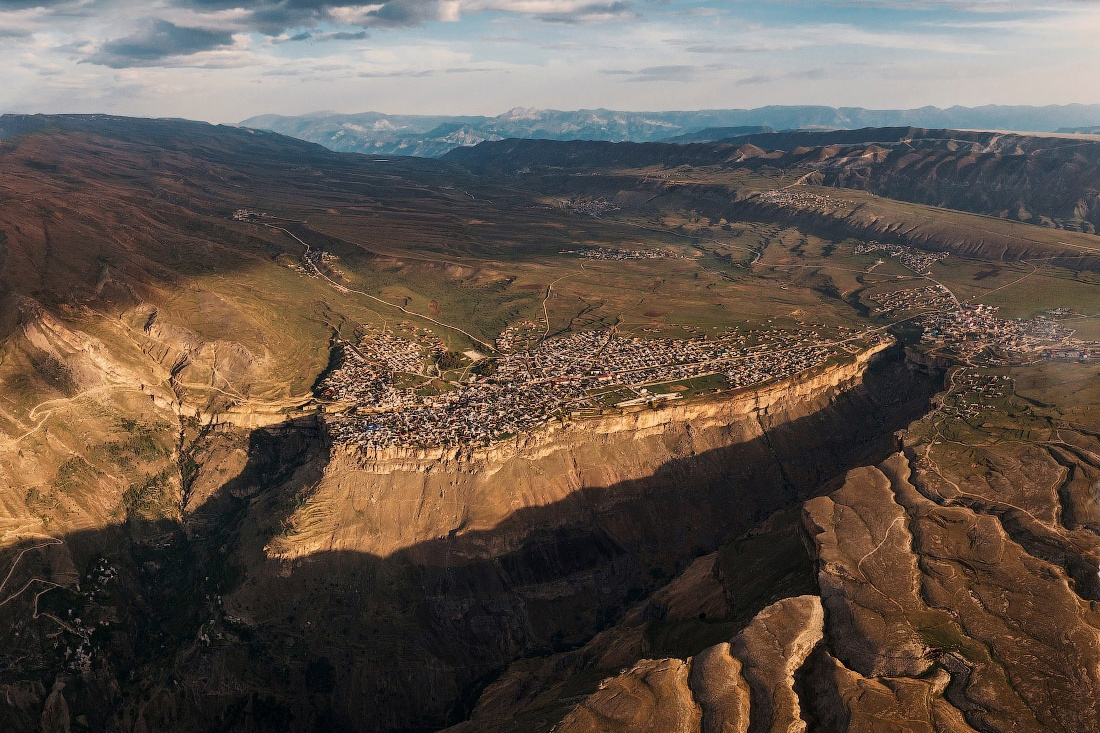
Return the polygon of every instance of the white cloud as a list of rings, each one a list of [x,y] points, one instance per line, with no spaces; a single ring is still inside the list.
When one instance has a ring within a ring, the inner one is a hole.
[[[352,111],[495,113],[515,106],[653,108],[743,107],[774,103],[808,103],[888,107],[994,102],[1100,102],[1088,79],[1100,61],[1100,5],[1090,2],[1027,3],[1013,0],[916,0],[909,2],[838,0],[818,3],[812,24],[796,12],[807,0],[784,0],[773,5],[732,2],[561,0],[399,0],[333,8],[303,0],[291,4],[307,10],[258,21],[257,8],[291,6],[270,0],[203,0],[82,0],[74,2],[0,11],[0,63],[6,71],[0,106],[8,110],[87,111],[166,115],[233,121],[264,112],[297,112],[336,107]],[[211,33],[210,42],[154,59],[146,69],[115,69],[81,63],[115,42],[133,38],[150,19]]]

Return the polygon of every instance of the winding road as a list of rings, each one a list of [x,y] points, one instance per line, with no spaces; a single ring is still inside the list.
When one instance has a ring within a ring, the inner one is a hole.
[[[412,311],[400,305],[385,300],[365,292],[347,287],[333,280],[314,265],[310,263],[315,272],[339,291],[361,295],[371,300],[395,309],[407,315],[422,319],[447,329],[460,333],[474,342],[483,346],[493,352],[497,351],[494,345],[488,343],[474,336],[464,329],[438,320],[430,316]],[[282,232],[293,239],[305,248],[305,258],[313,251],[310,245],[285,228],[271,224],[263,224],[268,227]]]

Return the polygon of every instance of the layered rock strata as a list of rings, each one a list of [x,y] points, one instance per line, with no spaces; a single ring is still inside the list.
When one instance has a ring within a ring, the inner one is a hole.
[[[820,596],[791,597],[766,608],[731,642],[712,646],[691,657],[639,661],[577,704],[553,730],[562,732],[673,731],[689,733],[773,731],[907,731],[965,733],[977,731],[1058,731],[1081,733],[1100,729],[1100,713],[1094,702],[1100,689],[1100,610],[1060,564],[1037,557],[1025,550],[1026,534],[1008,530],[996,516],[933,500],[935,482],[953,484],[933,464],[897,453],[879,466],[854,469],[838,491],[806,502],[801,513],[804,531],[816,564]],[[1064,530],[1033,517],[1064,541],[1073,537]],[[923,465],[914,475],[913,460]]]

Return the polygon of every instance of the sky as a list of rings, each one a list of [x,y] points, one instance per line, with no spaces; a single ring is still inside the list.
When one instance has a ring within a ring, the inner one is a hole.
[[[262,113],[299,114],[316,111],[494,115],[516,107],[567,109],[680,110],[757,107],[772,104],[817,104],[885,109],[951,105],[1100,103],[1100,3],[1096,0],[427,0],[379,0],[367,5],[329,0],[0,0],[0,112],[102,113],[185,118],[231,123]]]

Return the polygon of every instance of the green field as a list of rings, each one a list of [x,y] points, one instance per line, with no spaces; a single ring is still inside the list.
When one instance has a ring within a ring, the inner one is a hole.
[[[730,389],[729,381],[724,374],[711,374],[688,379],[662,383],[646,385],[650,392],[657,394],[679,394],[684,398],[716,391]]]

